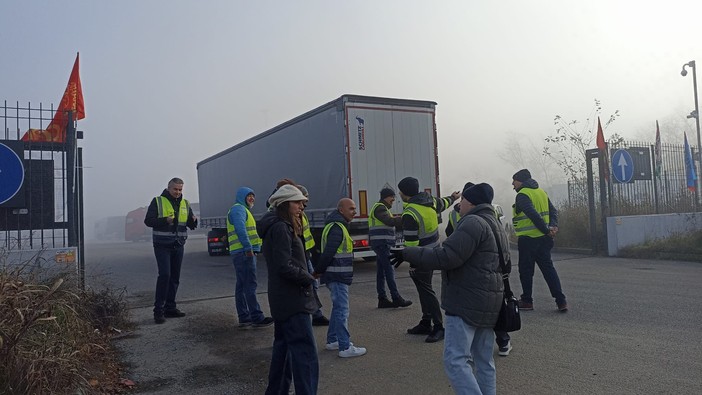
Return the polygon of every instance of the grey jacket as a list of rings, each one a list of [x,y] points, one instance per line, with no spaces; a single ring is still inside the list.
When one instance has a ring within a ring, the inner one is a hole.
[[[431,248],[417,247],[407,247],[404,251],[403,257],[414,268],[442,270],[442,289],[441,304],[447,315],[459,316],[469,325],[481,328],[492,328],[496,323],[503,299],[503,285],[497,248],[493,233],[485,219],[479,217],[493,217],[491,204],[482,204],[475,207],[460,219],[454,232],[439,246]]]

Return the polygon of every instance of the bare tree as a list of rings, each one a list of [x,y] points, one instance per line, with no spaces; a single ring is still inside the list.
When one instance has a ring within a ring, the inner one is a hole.
[[[550,158],[563,171],[568,180],[580,185],[586,178],[586,150],[596,146],[597,120],[602,112],[601,102],[595,98],[593,109],[583,123],[576,120],[566,121],[559,115],[554,117],[555,133],[546,137],[543,149],[543,154]],[[620,115],[618,109],[604,120],[603,129],[607,129]],[[615,133],[610,136],[609,141],[619,141],[623,138]]]
[[[552,159],[544,155],[542,147],[536,144],[535,140],[523,134],[515,132],[507,132],[507,138],[508,144],[503,145],[503,147],[498,153],[498,157],[506,163],[510,164],[514,169],[528,168],[544,186],[550,186],[557,182],[565,181],[559,175],[560,171],[555,164]]]

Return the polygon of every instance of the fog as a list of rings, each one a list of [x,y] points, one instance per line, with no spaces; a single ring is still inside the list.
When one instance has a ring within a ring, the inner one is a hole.
[[[1,52],[0,99],[12,103],[59,103],[76,55],[79,51],[86,117],[77,124],[84,133],[85,199],[87,230],[97,218],[123,215],[159,194],[172,176],[185,179],[184,197],[197,202],[196,163],[241,141],[347,93],[435,101],[441,186],[444,193],[460,189],[466,181],[489,182],[495,187],[497,202],[507,206],[512,204],[511,175],[520,168],[536,165],[505,159],[506,147],[542,147],[544,137],[554,132],[554,115],[581,122],[593,116],[594,99],[601,101],[603,119],[618,110],[621,115],[604,133],[654,141],[656,119],[669,136],[679,136],[684,128],[693,142],[696,128],[685,116],[694,108],[692,78],[679,75],[683,63],[702,58],[702,3],[695,1],[498,1],[277,1],[136,1],[102,2],[86,1],[7,1],[0,4],[0,46]],[[549,185],[565,182],[549,174]],[[548,175],[533,171],[537,180]],[[311,141],[309,156],[316,149]]]

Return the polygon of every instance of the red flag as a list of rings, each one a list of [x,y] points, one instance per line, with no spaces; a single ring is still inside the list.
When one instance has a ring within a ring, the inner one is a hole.
[[[607,154],[607,145],[604,138],[603,131],[599,117],[598,118],[598,126],[596,142],[600,157],[602,160],[600,163],[601,171],[601,175],[604,176],[605,180],[609,180],[609,174],[610,170],[608,157]]]
[[[30,129],[25,133],[21,139],[22,141],[45,142],[56,142],[61,143],[65,142],[66,129],[68,122],[68,117],[67,112],[72,111],[74,115],[74,120],[79,120],[85,118],[84,102],[83,98],[82,89],[79,73],[79,55],[78,53],[64,94],[52,120],[45,130],[37,129]]]

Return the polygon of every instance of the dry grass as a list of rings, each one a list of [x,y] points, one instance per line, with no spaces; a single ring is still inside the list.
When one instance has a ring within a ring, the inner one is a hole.
[[[82,291],[72,275],[61,275],[42,280],[26,266],[0,267],[0,393],[63,394],[88,393],[120,393],[120,389],[116,384],[119,371],[114,352],[108,340],[113,325],[128,325],[126,303],[122,293],[108,290],[97,292],[90,290]]]
[[[702,231],[685,234],[676,234],[668,238],[652,241],[641,245],[629,247],[619,250],[618,255],[622,257],[672,260],[682,260],[687,261],[702,262]]]

